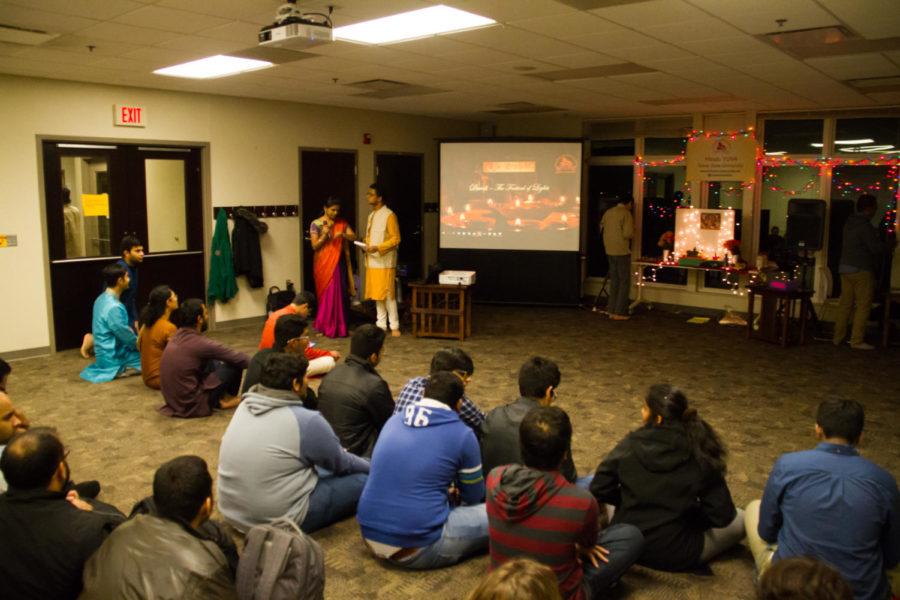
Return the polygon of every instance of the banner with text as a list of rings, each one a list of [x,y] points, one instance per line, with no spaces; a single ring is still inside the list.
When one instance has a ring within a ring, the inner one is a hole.
[[[755,138],[739,136],[735,140],[728,137],[700,137],[688,142],[686,156],[687,180],[720,181],[752,181],[755,177],[756,162],[758,149]]]

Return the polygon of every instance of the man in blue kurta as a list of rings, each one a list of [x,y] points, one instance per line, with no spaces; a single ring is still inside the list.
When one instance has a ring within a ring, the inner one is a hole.
[[[93,306],[92,329],[96,361],[81,372],[81,378],[94,383],[108,382],[116,378],[140,373],[140,355],[136,346],[137,337],[130,325],[127,310],[120,300],[121,294],[128,289],[130,282],[128,271],[118,263],[103,268],[103,280],[107,288],[95,301]]]

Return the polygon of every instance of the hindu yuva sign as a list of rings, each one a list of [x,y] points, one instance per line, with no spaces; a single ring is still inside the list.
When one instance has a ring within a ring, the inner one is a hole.
[[[698,137],[687,142],[686,163],[688,180],[723,181],[752,181],[755,176],[757,149],[756,140],[752,137],[738,136],[732,140],[730,136],[722,137]]]

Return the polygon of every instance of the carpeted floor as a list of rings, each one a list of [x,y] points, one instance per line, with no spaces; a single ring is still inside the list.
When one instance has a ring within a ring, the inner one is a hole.
[[[681,386],[701,415],[714,425],[730,447],[728,483],[738,506],[760,496],[771,464],[779,454],[813,446],[813,416],[818,401],[829,396],[855,398],[865,405],[868,418],[861,452],[896,475],[900,472],[900,438],[892,425],[900,399],[899,350],[863,352],[820,342],[787,349],[746,339],[743,327],[685,324],[687,316],[653,311],[626,322],[614,322],[580,309],[544,309],[476,306],[473,336],[462,344],[475,360],[476,372],[468,394],[487,410],[517,397],[516,372],[529,355],[539,354],[557,360],[563,373],[557,404],[571,414],[575,426],[573,456],[580,474],[589,473],[624,434],[639,425],[641,398],[651,383],[667,381]],[[163,462],[182,453],[204,456],[215,474],[219,443],[231,413],[218,413],[207,419],[179,420],[162,417],[154,410],[162,403],[159,394],[144,387],[139,377],[100,385],[85,384],[77,375],[86,363],[74,350],[49,357],[16,361],[10,381],[11,396],[36,424],[57,426],[71,451],[69,459],[75,480],[100,479],[104,485],[101,498],[127,512],[133,503],[149,493],[153,472]],[[355,520],[350,519],[315,535],[327,553],[327,598],[463,598],[487,568],[487,557],[479,557],[452,568],[426,573],[408,573],[380,565],[365,552]],[[743,545],[713,563],[711,577],[664,573],[636,567],[625,576],[615,597],[634,599],[751,599],[753,579],[751,554]],[[426,373],[432,352],[449,344],[440,340],[415,339],[409,335],[389,340],[380,369],[395,395],[408,378]],[[255,326],[212,333],[214,337],[248,353],[255,349],[259,331]],[[321,339],[318,345],[346,353],[349,341]]]

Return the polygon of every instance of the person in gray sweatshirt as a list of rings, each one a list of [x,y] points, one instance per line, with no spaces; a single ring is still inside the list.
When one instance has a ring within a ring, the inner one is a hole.
[[[226,520],[241,531],[280,517],[292,518],[305,532],[310,533],[355,514],[358,500],[368,477],[369,461],[345,451],[331,427],[318,411],[305,407],[307,358],[299,355],[274,353],[264,362],[260,382],[245,394],[222,439],[218,467],[218,509]]]

